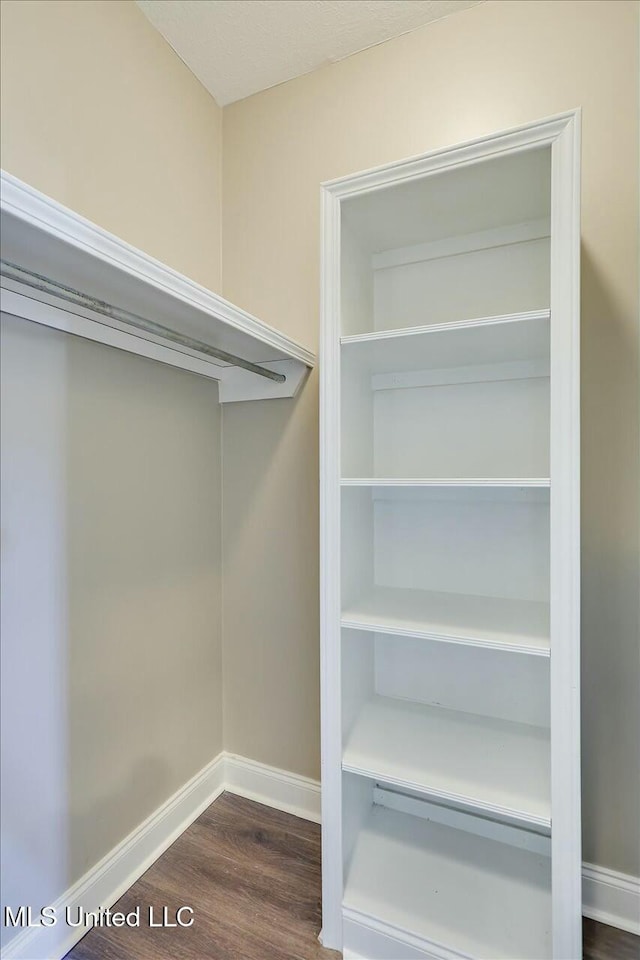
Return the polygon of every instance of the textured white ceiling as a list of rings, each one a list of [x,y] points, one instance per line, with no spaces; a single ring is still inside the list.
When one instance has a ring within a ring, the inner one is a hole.
[[[482,0],[136,0],[138,6],[217,101],[222,106],[311,71],[326,63],[342,59],[358,51],[474,5]]]

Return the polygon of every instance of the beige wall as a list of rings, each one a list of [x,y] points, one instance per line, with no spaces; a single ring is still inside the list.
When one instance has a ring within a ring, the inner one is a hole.
[[[220,411],[215,383],[138,357],[9,318],[3,325],[3,484],[3,658],[2,843],[4,898],[9,903],[49,904],[222,749],[220,551]],[[221,111],[132,2],[14,2],[2,0],[2,167],[213,290],[220,287]]]
[[[220,553],[220,416],[215,383],[152,361],[4,315],[2,319],[2,855],[3,895],[6,903],[51,903],[222,749]]]
[[[65,467],[68,646],[68,792],[70,811],[69,873],[72,879],[81,875],[222,750],[221,575],[221,414],[215,382],[134,355],[37,327],[33,335],[59,337],[65,348],[65,435],[62,446]]]
[[[640,871],[638,730],[640,722],[638,608],[638,6],[636,2],[489,2],[228,107],[224,112],[224,295],[313,348],[317,342],[319,302],[319,182],[579,106],[583,107],[583,348],[583,579],[584,855],[587,860],[637,875]],[[319,774],[317,543],[318,504],[316,483],[317,413],[315,378],[296,403],[242,404],[224,411],[224,608],[225,740],[227,749],[313,777]]]
[[[221,110],[131,0],[2,0],[1,11],[1,94],[2,132],[0,158],[3,168],[179,271],[217,291],[220,284],[220,222]]]

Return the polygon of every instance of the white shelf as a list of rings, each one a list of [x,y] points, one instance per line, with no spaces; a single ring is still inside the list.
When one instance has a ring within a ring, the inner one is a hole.
[[[381,331],[340,338],[344,357],[356,362],[359,368],[371,375],[419,370],[432,370],[467,367],[488,366],[507,363],[548,361],[550,314],[548,309],[445,323]]]
[[[550,808],[549,731],[532,725],[501,720],[388,697],[374,696],[363,707],[348,738],[343,755],[343,769],[402,789],[416,791],[433,800],[447,803],[546,833],[550,833]]]
[[[533,488],[550,488],[550,479],[545,477],[539,478],[445,478],[431,479],[409,478],[362,478],[355,477],[341,479],[341,487],[382,487],[391,488],[395,487],[438,488]]]
[[[384,587],[374,587],[371,591],[343,610],[341,618],[342,627],[485,647],[541,656],[549,656],[549,605],[539,602]]]
[[[343,477],[422,478],[543,478],[549,476],[550,311],[543,311],[343,338],[341,352],[341,428]]]
[[[206,376],[220,382],[219,402],[294,396],[316,359],[313,353],[245,311],[75,213],[4,171],[0,172],[1,196],[2,259],[22,269],[4,268],[1,297],[3,310],[14,313],[36,322]],[[278,383],[242,366],[241,360],[286,377]],[[58,286],[47,285],[47,290],[36,289],[27,273],[43,275]],[[98,309],[100,301],[116,309],[112,317]],[[70,303],[60,285],[82,293],[80,299],[67,288]],[[207,349],[221,352],[228,358],[211,356]]]
[[[549,216],[550,167],[548,154],[544,147],[540,150],[527,150],[491,157],[489,163],[467,164],[460,155],[455,166],[450,166],[442,176],[434,154],[411,160],[403,160],[387,167],[374,169],[327,184],[328,191],[344,197],[342,214],[352,236],[367,256],[384,257],[391,250],[413,244],[442,242],[444,238],[472,235],[492,227],[503,227]],[[349,187],[357,184],[352,194]]]
[[[544,855],[421,818],[375,806],[357,838],[343,898],[344,920],[357,920],[361,925],[379,929],[380,925],[398,931],[400,941],[404,930],[409,936],[405,939],[425,951],[407,955],[505,960],[550,958],[551,954],[551,916],[550,859]]]

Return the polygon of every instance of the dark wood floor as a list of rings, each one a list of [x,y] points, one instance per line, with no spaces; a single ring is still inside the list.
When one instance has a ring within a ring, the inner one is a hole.
[[[321,918],[320,865],[320,826],[229,794],[222,794],[124,895],[113,909],[129,913],[139,906],[145,919],[150,905],[158,917],[166,905],[171,916],[183,904],[194,909],[194,925],[184,929],[150,928],[145,923],[139,928],[94,928],[69,953],[66,960],[317,960],[334,960],[340,955],[322,948],[317,940]]]
[[[640,937],[588,919],[583,919],[583,954],[584,960],[640,960]]]
[[[229,794],[222,794],[111,909],[129,913],[140,907],[140,928],[106,927],[92,929],[68,954],[66,960],[336,960],[341,955],[321,948],[317,940],[320,924],[320,826]],[[640,938],[585,919],[584,926],[584,960],[640,960]],[[165,906],[171,919],[183,904],[194,908],[194,924],[184,928],[149,928],[148,919],[149,906],[153,907],[156,920],[160,921]]]

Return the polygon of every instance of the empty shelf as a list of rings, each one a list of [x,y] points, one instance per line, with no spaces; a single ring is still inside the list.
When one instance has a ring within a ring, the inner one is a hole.
[[[410,933],[413,945],[419,937],[426,954],[429,944],[442,948],[436,955],[461,956],[487,960],[543,959],[551,956],[551,923],[550,862],[548,857],[459,829],[374,805],[368,820],[357,838],[347,880],[343,903],[345,921],[352,919],[366,926],[368,920]]]
[[[376,478],[347,477],[341,480],[341,487],[398,488],[436,489],[440,488],[469,489],[518,489],[539,488],[546,489],[550,488],[550,477],[520,478],[435,478],[431,479],[382,477]]]
[[[154,259],[5,172],[0,172],[1,193],[2,271],[3,309],[23,316],[26,302],[33,321],[209,377],[220,382],[219,402],[294,396],[315,359],[310,351],[213,292]]]
[[[466,713],[388,697],[375,696],[363,708],[348,739],[343,756],[343,769],[397,787],[420,792],[431,799],[448,803],[548,833],[550,829],[550,802],[549,731],[535,726]]]
[[[532,312],[383,331],[341,338],[343,354],[353,358],[371,375],[383,373],[417,370],[433,370],[456,367],[545,360],[549,358],[549,333],[550,311],[546,309]]]
[[[343,610],[341,621],[343,627],[490,647],[536,655],[549,656],[549,604],[540,602],[395,588],[375,587]]]

